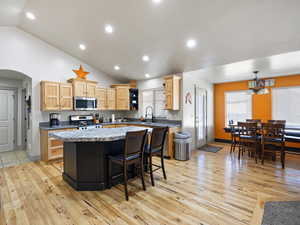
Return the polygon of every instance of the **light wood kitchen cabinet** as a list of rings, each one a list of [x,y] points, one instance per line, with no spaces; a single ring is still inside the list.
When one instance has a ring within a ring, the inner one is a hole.
[[[41,110],[44,111],[49,111],[53,110],[53,111],[61,109],[60,108],[60,86],[58,82],[42,81],[41,84]]]
[[[72,83],[73,87],[74,98],[75,97],[86,97],[95,98],[96,96],[96,90],[97,82],[93,81],[78,79],[71,79],[67,81],[70,83]]]
[[[96,89],[97,83],[93,83],[87,82],[86,85],[86,97],[93,98],[97,97],[96,96]]]
[[[106,110],[107,108],[107,90],[104,88],[96,88],[96,93],[97,105],[97,109],[100,110]]]
[[[181,78],[180,76],[172,75],[173,76],[168,76],[164,77],[165,84],[164,91],[165,91],[166,103],[165,109],[170,110],[179,110],[180,108],[180,82]]]
[[[73,100],[72,87],[70,84],[64,83],[55,82],[47,81],[42,81],[41,84],[41,110],[43,111],[47,111],[68,110],[72,110],[73,108]]]
[[[106,90],[106,94],[107,100],[106,98],[107,106],[107,110],[115,110],[116,108],[116,92],[115,88],[107,88]]]
[[[40,139],[41,150],[42,160],[47,162],[52,160],[61,159],[63,158],[63,142],[54,138],[49,136],[50,133],[53,132],[61,132],[69,130],[76,130],[73,128],[69,128],[71,129],[50,130],[41,130],[40,133]]]
[[[60,83],[60,110],[73,110],[73,89],[71,84],[68,84]]]
[[[130,97],[129,92],[130,86],[128,85],[112,85],[113,89],[114,87],[116,91],[116,109],[119,110],[129,110],[130,108]]]

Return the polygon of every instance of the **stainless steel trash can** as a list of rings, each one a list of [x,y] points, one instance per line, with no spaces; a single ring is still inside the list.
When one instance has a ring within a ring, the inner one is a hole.
[[[175,147],[175,158],[176,160],[185,161],[190,159],[191,157],[191,145],[192,141],[191,136],[189,133],[175,133],[175,137],[174,141]]]

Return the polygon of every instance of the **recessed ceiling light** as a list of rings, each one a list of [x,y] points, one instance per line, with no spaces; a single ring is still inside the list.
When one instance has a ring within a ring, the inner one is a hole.
[[[148,74],[145,74],[145,77],[148,78],[150,77],[150,74],[146,73]]]
[[[85,49],[86,51],[86,46],[84,44],[80,44],[79,47],[80,49],[84,51]]]
[[[191,39],[186,42],[186,46],[189,48],[193,48],[196,47],[197,43],[196,40],[192,39]]]
[[[155,4],[161,3],[162,0],[152,0],[152,2],[157,3]]]
[[[30,12],[26,12],[26,17],[31,20],[35,20],[36,18],[34,14]]]
[[[144,55],[142,59],[143,61],[148,62],[150,60],[149,56],[145,55]]]
[[[115,32],[114,31],[114,30],[113,26],[108,24],[108,25],[105,26],[105,32],[110,34],[111,33]]]
[[[114,65],[114,69],[117,71],[121,69],[120,68],[117,64],[115,67]]]

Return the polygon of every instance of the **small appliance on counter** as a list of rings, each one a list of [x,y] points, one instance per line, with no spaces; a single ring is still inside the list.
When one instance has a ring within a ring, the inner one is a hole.
[[[92,115],[71,115],[69,118],[70,124],[75,125],[77,125],[79,130],[84,130],[98,128],[102,128],[102,126],[100,125],[94,124],[94,116]]]
[[[50,127],[59,126],[60,124],[60,114],[58,113],[50,113],[49,116],[49,121]]]
[[[130,94],[130,110],[138,110],[138,89],[135,89],[133,88],[129,90]]]
[[[113,122],[114,124],[115,120],[115,115],[113,113],[111,116],[111,122]]]

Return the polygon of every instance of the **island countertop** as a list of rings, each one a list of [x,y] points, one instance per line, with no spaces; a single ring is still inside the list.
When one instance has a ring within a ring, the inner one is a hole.
[[[98,128],[86,130],[65,131],[61,132],[53,132],[49,133],[49,137],[50,136],[65,142],[106,142],[120,140],[125,139],[126,133],[132,131],[138,131],[145,130],[147,129],[150,133],[152,130],[151,128],[141,127],[121,127],[119,128]]]

